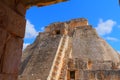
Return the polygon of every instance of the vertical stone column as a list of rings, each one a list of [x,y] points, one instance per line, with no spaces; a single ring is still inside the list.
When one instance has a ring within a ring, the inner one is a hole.
[[[18,72],[20,61],[20,60],[22,53],[23,39],[25,31],[25,23],[26,23],[24,15],[25,15],[26,10],[24,6],[19,2],[17,2],[21,0],[0,0],[0,80],[17,80]]]

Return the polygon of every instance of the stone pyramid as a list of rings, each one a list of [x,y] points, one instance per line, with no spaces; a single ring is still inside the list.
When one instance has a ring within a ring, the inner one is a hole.
[[[70,21],[54,23],[46,27],[44,32],[40,33],[39,34],[33,44],[30,45],[24,50],[21,62],[20,73],[19,80],[120,80],[120,75],[119,66],[120,62],[119,55],[105,40],[99,37],[95,29],[90,25],[89,25],[87,20],[83,18],[78,18],[80,19],[74,19]]]

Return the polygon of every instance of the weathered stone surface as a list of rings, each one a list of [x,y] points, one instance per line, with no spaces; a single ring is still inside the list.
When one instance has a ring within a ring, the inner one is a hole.
[[[34,43],[28,46],[28,49],[25,50],[23,54],[28,54],[28,55],[24,61],[22,63],[21,69],[20,73],[22,77],[22,80],[25,80],[25,78],[29,77],[29,80],[35,80],[37,79],[46,80],[48,75],[49,75],[50,70],[55,56],[55,54],[57,50],[58,46],[61,36],[52,37],[48,35],[50,34],[46,33],[40,33],[37,37]],[[44,72],[45,74],[42,73]]]
[[[21,0],[24,5],[28,8],[32,6],[41,6],[39,7],[44,6],[45,6],[57,3],[65,1],[68,1],[66,0],[31,0],[33,1],[27,0]]]
[[[22,52],[22,46],[23,40],[21,39],[24,37],[25,27],[25,21],[24,17],[19,14],[15,10],[16,6],[15,8],[16,3],[15,5],[15,0],[11,0],[10,2],[5,0],[4,1],[0,1],[0,38],[1,36],[0,41],[0,80],[17,80],[19,64],[20,64],[20,60]],[[21,36],[22,38],[20,38]]]
[[[65,53],[65,58],[63,58],[62,70],[60,72],[59,80],[72,80],[70,79],[77,80],[119,80],[120,78],[119,76],[120,72],[119,68],[120,64],[119,55],[106,41],[99,37],[95,29],[94,30],[90,24],[89,26],[87,20],[82,18],[83,19],[73,19],[72,21],[66,22],[54,23],[46,27],[46,28],[45,32],[39,34],[36,39],[34,43],[28,46],[23,53],[24,55],[23,54],[22,64],[20,72],[19,80],[24,80],[29,78],[29,80],[33,80],[37,79],[46,80],[50,72],[50,67],[54,66],[52,64],[52,63],[56,56],[56,52],[61,36],[65,36],[65,35],[69,36],[69,40],[68,43],[70,47],[71,48],[67,48],[67,50]],[[64,47],[64,43],[61,47],[63,48],[59,50],[62,52],[62,51]],[[65,43],[65,42],[66,41],[62,42]],[[52,76],[51,74],[50,77]]]
[[[0,20],[0,24],[1,28],[4,28],[5,29],[12,34],[23,38],[25,33],[25,26],[26,20],[25,22],[25,17],[18,13],[13,9],[10,8],[6,6],[1,2],[0,3],[0,14],[1,12],[0,17],[1,17]],[[20,8],[18,7],[17,7],[18,9]]]
[[[18,4],[17,4],[15,9],[18,14],[24,17],[27,9],[24,7],[26,6],[21,3],[20,4],[18,0]]]
[[[93,71],[95,70],[91,71],[87,70],[86,71],[82,71],[83,74],[81,74],[81,79],[79,80],[119,80],[120,78],[120,70],[97,70]],[[81,72],[81,71],[80,70],[80,72]]]
[[[0,24],[1,28],[6,26],[8,22],[6,14],[6,10],[3,10],[5,9],[1,6],[3,5],[0,1]]]
[[[16,74],[8,74],[2,73],[4,74],[0,74],[0,80],[17,80],[18,75]]]
[[[6,43],[7,33],[4,29],[0,28],[0,37],[1,35],[0,42],[0,60],[2,55],[4,52],[4,48]]]
[[[21,6],[17,6],[16,0],[12,0],[8,1],[9,0],[2,0],[4,1],[0,1],[0,38],[1,36],[0,41],[0,80],[17,80],[18,75],[18,71],[20,64],[20,60],[22,52],[23,39],[25,30],[25,20],[24,15],[25,15],[25,11],[23,7],[23,9],[21,8],[23,10],[24,10],[24,12],[23,16],[21,12],[21,14],[16,10],[20,9],[20,7]]]
[[[2,72],[5,73],[13,73],[17,74],[18,72],[18,68],[20,63],[20,59],[22,54],[22,47],[23,39],[18,37],[13,36],[9,34],[7,37],[5,49],[5,52],[2,61],[3,59],[3,66],[2,64],[3,68],[2,66]],[[8,66],[9,64],[9,68]]]
[[[88,21],[86,19],[82,18],[77,18],[79,19],[74,19],[70,21],[66,22],[68,23],[69,27],[74,28],[80,26],[84,26],[88,25]]]
[[[1,36],[0,41],[0,80],[17,80],[18,73],[18,69],[20,62],[21,55],[22,51],[23,38],[25,33],[25,22],[26,24],[25,15],[27,7],[24,3],[21,3],[24,1],[20,0],[0,0],[0,38]],[[49,1],[45,1],[45,5],[52,4],[57,3],[55,2],[51,3]],[[40,6],[38,2],[34,4]],[[30,1],[23,0],[27,2],[26,3]],[[33,5],[31,2],[29,5]],[[61,2],[62,1],[57,1],[57,2]],[[32,2],[36,2],[36,0],[34,1]],[[38,1],[41,2],[43,1]]]
[[[67,33],[65,31],[68,27],[66,23],[54,23],[50,25],[45,28],[45,32],[48,32],[52,35],[57,35],[61,34],[62,35]]]
[[[4,5],[9,7],[13,9],[15,8],[16,2],[18,0],[8,0],[10,1],[6,0],[1,0],[0,3],[1,1]]]
[[[91,28],[90,30],[90,26],[85,26],[81,27],[78,27],[75,31],[73,37],[73,57],[76,58],[80,58],[84,60],[85,59],[90,59],[92,61],[97,61],[95,60],[100,61],[112,61],[118,63],[119,63],[119,58],[118,53],[105,42],[105,40],[104,40],[98,36],[95,30],[91,27]]]

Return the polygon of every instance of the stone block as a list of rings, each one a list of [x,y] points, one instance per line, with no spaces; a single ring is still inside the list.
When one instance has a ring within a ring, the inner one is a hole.
[[[50,32],[50,28],[48,26],[46,29],[45,27],[45,32]]]
[[[0,74],[0,80],[17,80],[17,75],[15,74],[7,74],[3,73],[5,74]]]
[[[93,72],[89,72],[89,78],[90,80],[94,80],[95,78],[95,73]]]
[[[98,71],[96,74],[98,80],[104,80],[104,76],[103,73]]]
[[[0,1],[0,26],[1,28],[6,26],[8,22],[6,14],[6,12],[2,6],[3,5]],[[2,5],[1,6],[1,4],[2,4]]]
[[[16,9],[19,14],[23,16],[25,16],[26,10],[25,6],[21,3],[18,3],[16,7]]]
[[[20,60],[22,53],[23,39],[18,37],[15,37],[11,35],[10,34],[7,38],[6,46],[3,60],[3,65],[2,72],[5,73],[13,73],[17,74],[18,72],[18,67],[20,66],[19,63],[20,65]]]
[[[26,22],[25,18],[18,13],[16,12],[12,9],[6,6],[1,2],[0,3],[0,24],[1,28],[7,29],[6,30],[14,35],[18,36],[23,38],[25,33],[25,26]]]
[[[15,8],[15,4],[16,0],[8,0],[10,1],[6,0],[2,0],[1,2],[4,2],[6,6],[9,6],[11,8]]]
[[[7,37],[7,33],[4,29],[0,28],[0,60],[2,55],[3,54],[5,45],[5,41]]]

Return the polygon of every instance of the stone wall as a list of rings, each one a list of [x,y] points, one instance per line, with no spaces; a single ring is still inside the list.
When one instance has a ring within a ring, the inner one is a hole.
[[[73,58],[77,58],[85,60],[85,59],[88,60],[88,59],[92,61],[112,61],[116,63],[117,65],[119,62],[119,57],[117,52],[108,44],[107,43],[106,41],[99,37],[96,31],[96,30],[89,26],[80,26],[76,28],[73,35]]]
[[[86,71],[80,71],[79,79],[76,80],[120,80],[120,70],[94,70],[96,71],[92,70],[94,71],[90,70],[92,71],[88,70],[84,70]]]
[[[88,23],[87,19],[83,18],[78,18],[80,19],[74,19],[68,22],[67,22],[70,28],[74,28],[80,26],[84,26],[88,25]]]
[[[29,46],[25,49],[24,54],[26,55],[23,59],[22,57],[23,60],[20,72],[19,80],[33,80],[37,79],[46,80],[50,71],[50,69],[52,65],[53,60],[54,60],[58,45],[61,37],[64,33],[64,30],[67,30],[68,32],[67,36],[71,37],[70,38],[69,47],[67,52],[64,53],[66,53],[66,57],[63,61],[64,65],[61,72],[60,79],[63,80],[67,78],[68,80],[73,79],[71,76],[75,77],[75,80],[107,80],[112,79],[114,80],[114,76],[113,76],[115,73],[115,79],[117,80],[118,75],[119,71],[117,70],[119,69],[118,67],[120,63],[119,60],[119,56],[117,52],[101,38],[98,35],[96,31],[91,25],[87,25],[87,21],[88,20],[84,19],[79,18],[81,19],[76,19],[68,22],[56,23],[52,24],[47,27],[45,32],[39,34],[36,39],[34,43]],[[102,76],[103,77],[107,75],[111,77],[108,79],[108,77],[103,78],[99,78]],[[72,25],[73,22],[76,22],[75,25]],[[71,26],[69,25],[70,23],[71,25]],[[60,49],[61,51],[63,50],[61,49]],[[72,72],[73,70],[73,74]]]
[[[56,35],[58,31],[60,35],[61,33],[62,35],[65,34],[65,35],[68,34],[70,36],[72,36],[75,29],[76,27],[77,29],[80,25],[81,28],[81,26],[85,28],[85,27],[89,28],[87,27],[92,28],[86,25],[88,25],[88,21],[86,19],[82,18],[77,18],[79,19],[74,19],[70,21],[62,22],[58,22],[51,24],[45,28],[45,32],[48,32],[52,34],[52,35]]]
[[[51,34],[47,33],[40,33],[37,37],[34,43],[28,46],[24,52],[23,54],[29,54],[23,61],[21,65],[20,74],[19,80],[34,80],[38,79],[42,80],[46,80],[49,74],[53,61],[55,57],[56,53],[61,37],[60,35],[53,37],[49,35]]]
[[[68,24],[64,23],[56,23],[52,24],[48,26],[45,28],[45,32],[48,32],[52,35],[60,35],[61,33],[61,35],[65,34],[65,29],[67,29],[66,26]]]
[[[113,62],[111,61],[95,61],[93,62],[92,63],[92,68],[90,69],[95,70],[109,70],[113,69]]]
[[[15,80],[17,79],[19,64],[20,64],[20,60],[22,53],[23,37],[24,37],[25,29],[25,23],[26,23],[24,15],[25,15],[26,9],[25,10],[24,5],[22,5],[19,1],[15,0],[0,0],[0,80]]]
[[[38,1],[34,0],[33,1],[25,0],[0,0],[0,80],[16,80],[18,75],[18,70],[20,62],[20,60],[22,53],[23,40],[25,32],[25,25],[26,21],[25,18],[26,8],[28,8],[32,6],[44,6],[57,3],[59,2],[66,1],[64,0],[36,0]]]

